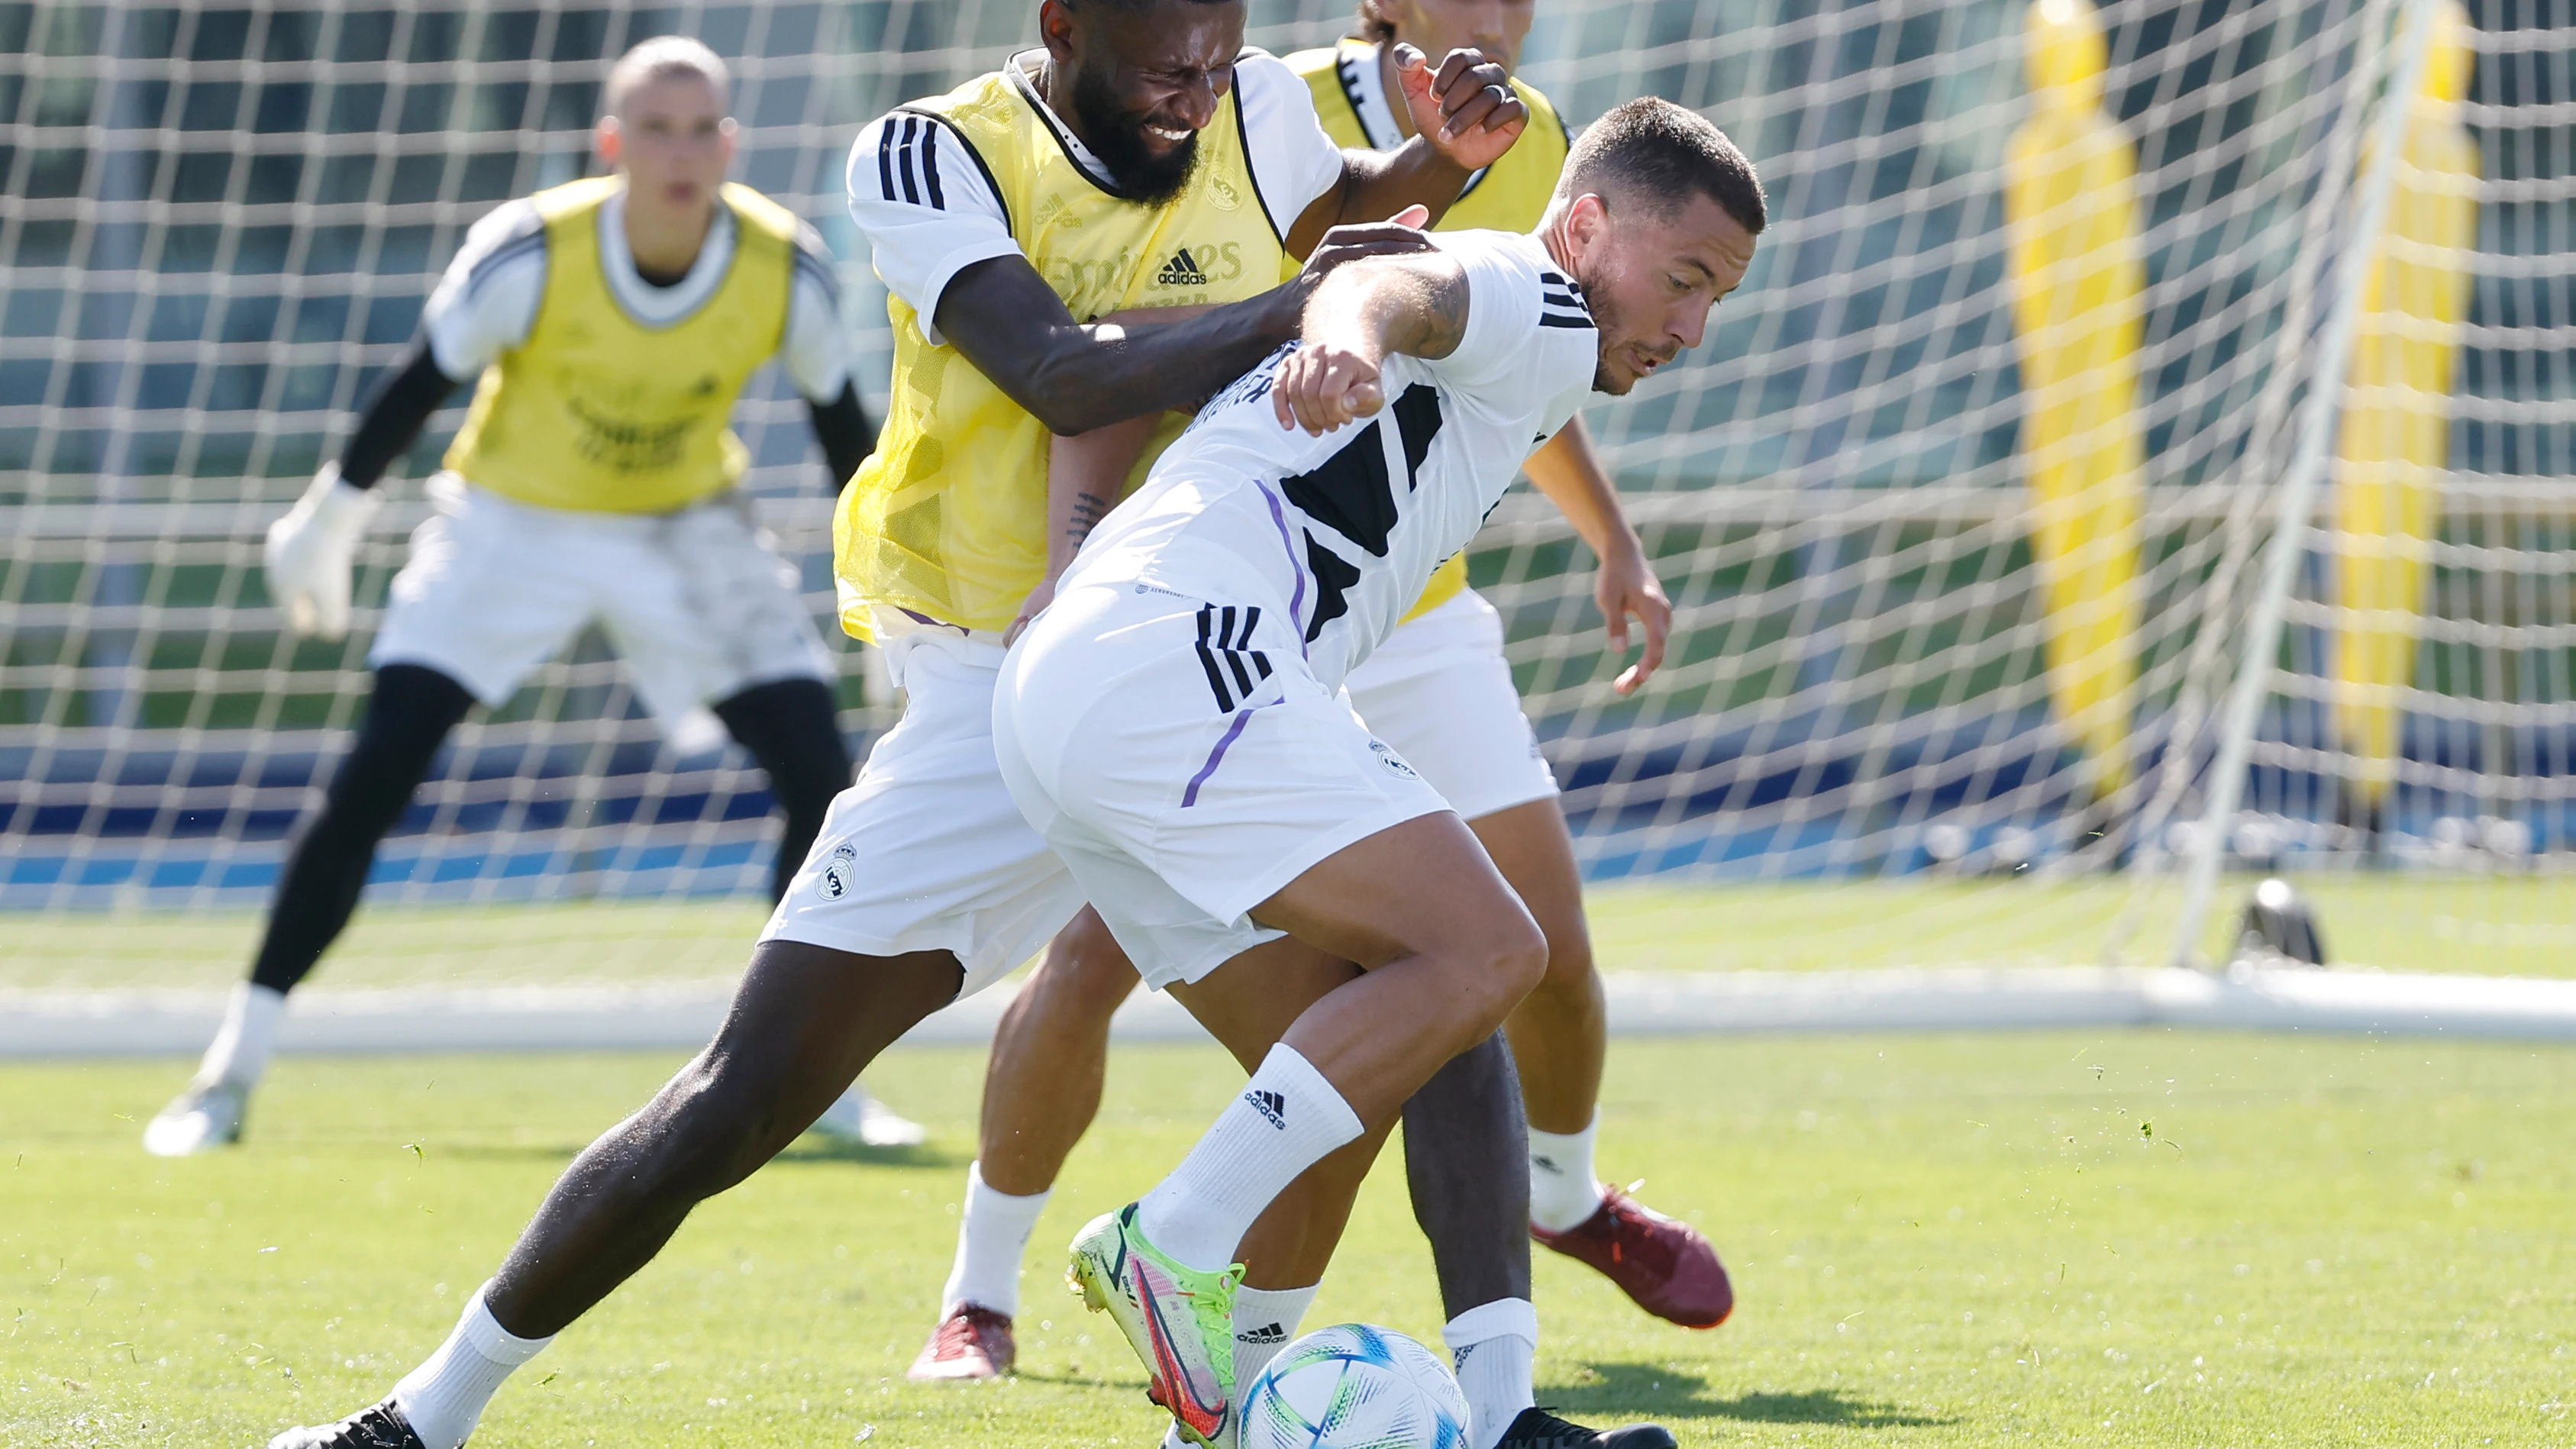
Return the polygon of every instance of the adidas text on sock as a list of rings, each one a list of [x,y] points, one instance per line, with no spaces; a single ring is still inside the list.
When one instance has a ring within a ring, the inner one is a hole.
[[[1257,1216],[1301,1171],[1361,1134],[1362,1124],[1336,1088],[1293,1047],[1275,1044],[1246,1087],[1227,1107],[1177,1168],[1140,1201],[1136,1226],[1157,1249],[1193,1271],[1218,1271],[1231,1262],[1239,1242]]]
[[[1321,1285],[1311,1285],[1301,1288],[1281,1289],[1237,1288],[1234,1311],[1236,1381],[1239,1393],[1277,1354],[1298,1337],[1301,1323]]]

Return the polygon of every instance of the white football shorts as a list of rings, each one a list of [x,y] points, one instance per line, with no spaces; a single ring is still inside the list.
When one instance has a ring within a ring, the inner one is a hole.
[[[527,675],[596,620],[629,669],[644,705],[668,730],[704,707],[758,684],[793,678],[835,679],[838,668],[797,591],[792,570],[751,517],[747,497],[731,492],[675,513],[650,516],[593,513],[530,507],[440,473],[430,487],[438,510],[414,532],[408,561],[393,582],[387,613],[370,652],[370,665],[418,664],[449,674],[489,707],[505,704]]]
[[[1504,632],[1498,611],[1470,589],[1416,619],[1402,624],[1349,675],[1344,688],[1369,730],[1406,760],[1468,821],[1558,794],[1558,786],[1526,718],[1503,650]]]
[[[763,939],[786,939],[874,957],[935,950],[952,952],[965,970],[960,997],[981,991],[1038,953],[1084,904],[1074,878],[1022,814],[996,765],[993,733],[994,695],[1005,652],[997,642],[935,625],[885,637],[888,669],[907,697],[897,726],[877,741],[854,784],[836,797],[812,848],[763,931]]]
[[[1253,924],[1246,913],[1317,863],[1357,841],[1450,804],[1307,671],[1295,626],[1284,613],[1207,603],[1149,585],[1120,582],[1079,588],[1058,597],[1009,655],[995,702],[994,748],[1011,795],[1058,854],[1151,987],[1198,980],[1244,950],[1282,934]]]

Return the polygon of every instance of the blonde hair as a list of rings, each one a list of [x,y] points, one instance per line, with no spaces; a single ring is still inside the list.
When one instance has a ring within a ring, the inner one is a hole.
[[[630,49],[612,66],[604,90],[604,114],[620,115],[637,88],[652,81],[680,75],[699,76],[715,90],[721,105],[730,106],[730,76],[728,66],[713,50],[695,38],[678,35],[664,35],[646,39]]]

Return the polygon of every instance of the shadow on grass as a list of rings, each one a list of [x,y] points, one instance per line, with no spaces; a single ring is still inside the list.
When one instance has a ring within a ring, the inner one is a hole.
[[[778,1154],[772,1161],[779,1164],[846,1163],[913,1168],[964,1169],[971,1158],[933,1145],[907,1147],[879,1148],[817,1134],[806,1134]]]
[[[812,1134],[800,1138],[772,1159],[772,1163],[801,1165],[838,1163],[919,1169],[956,1170],[967,1166],[969,1157],[933,1146],[877,1148]],[[491,1161],[543,1161],[568,1162],[590,1144],[548,1143],[469,1142],[430,1147],[429,1152],[455,1158]]]
[[[1724,1419],[1762,1423],[1843,1425],[1858,1428],[1939,1427],[1957,1420],[1916,1413],[1887,1402],[1858,1398],[1833,1390],[1782,1393],[1756,1392],[1721,1398],[1713,1395],[1704,1376],[1650,1364],[1597,1363],[1589,1365],[1593,1378],[1579,1385],[1542,1388],[1538,1398],[1573,1419],[1595,1425],[1607,1414],[1629,1414],[1651,1420]]]

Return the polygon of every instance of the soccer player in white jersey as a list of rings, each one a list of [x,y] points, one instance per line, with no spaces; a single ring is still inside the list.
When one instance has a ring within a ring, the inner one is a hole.
[[[1646,1310],[1689,1328],[1714,1328],[1733,1308],[1732,1286],[1714,1249],[1696,1229],[1598,1181],[1592,1153],[1606,1044],[1606,1009],[1585,920],[1581,879],[1554,777],[1521,710],[1503,645],[1503,620],[1467,583],[1463,554],[1444,564],[1393,633],[1346,682],[1351,701],[1373,733],[1415,766],[1467,822],[1549,938],[1548,974],[1508,1020],[1509,1059],[1499,1041],[1460,1057],[1406,1107],[1403,1144],[1415,1215],[1432,1243],[1453,1349],[1505,1334],[1535,1338],[1525,1235],[1605,1273]],[[1089,913],[1051,948],[1003,1015],[987,1068],[977,1159],[970,1169],[939,1320],[908,1374],[918,1381],[973,1380],[1006,1373],[1014,1359],[1022,1257],[1059,1172],[1097,1110],[1114,1012],[1137,986],[1136,972]],[[1432,55],[1468,47],[1512,67],[1535,15],[1527,0],[1360,0],[1356,36],[1284,59],[1308,81],[1327,132],[1346,146],[1395,146],[1407,138],[1394,68],[1405,44]],[[1644,654],[1614,685],[1630,693],[1659,665],[1671,608],[1578,418],[1525,461],[1525,476],[1558,505],[1600,562],[1593,593],[1620,653],[1634,615]],[[1474,180],[1437,229],[1532,230],[1547,207],[1571,140],[1547,98],[1516,75],[1512,83],[1533,119],[1513,149]],[[1096,434],[1056,442],[1057,468],[1087,471],[1054,487],[1116,500],[1145,436],[1128,424],[1126,442]],[[1524,1134],[1505,1098],[1516,1066],[1527,1132],[1508,1152],[1530,1163],[1525,1203],[1467,1166],[1488,1150],[1479,1136]],[[1242,1348],[1294,1338],[1301,1299],[1267,1292],[1239,1298]]]
[[[1228,1430],[1235,1391],[1237,1251],[1256,1219],[1295,1182],[1309,1216],[1302,1265],[1320,1276],[1362,1175],[1404,1104],[1450,1059],[1489,1037],[1545,970],[1545,938],[1474,836],[1396,752],[1372,736],[1338,693],[1347,676],[1388,636],[1438,564],[1465,545],[1530,453],[1566,425],[1592,391],[1620,394],[1701,338],[1710,309],[1742,280],[1767,213],[1754,169],[1713,125],[1651,97],[1616,108],[1577,140],[1537,233],[1440,233],[1434,254],[1368,260],[1327,278],[1306,307],[1302,340],[1219,395],[1090,537],[1007,659],[994,707],[995,751],[1010,789],[1149,984],[1169,990],[1240,1059],[1261,1061],[1249,1084],[1171,1175],[1139,1201],[1096,1220],[1074,1241],[1073,1273],[1091,1307],[1112,1313],[1186,1440],[1216,1443]]]
[[[375,687],[355,746],[286,862],[259,951],[192,1083],[146,1128],[146,1150],[172,1157],[238,1141],[248,1096],[264,1072],[288,993],[310,972],[353,914],[379,843],[400,817],[445,737],[475,703],[504,704],[527,673],[595,619],[618,645],[645,703],[668,729],[711,742],[719,723],[763,766],[785,819],[771,889],[783,890],[853,768],[835,719],[836,663],[734,484],[745,458],[725,424],[744,380],[774,354],[803,398],[836,483],[848,479],[870,451],[870,429],[853,384],[832,267],[814,231],[756,192],[723,183],[735,145],[724,62],[698,41],[669,35],[640,43],[611,70],[596,146],[615,172],[504,205],[476,225],[425,306],[421,332],[404,363],[377,385],[343,454],[269,533],[267,575],[295,630],[339,638],[349,623],[352,551],[380,497],[375,484],[460,384],[480,377],[474,408],[431,489],[440,511],[417,535],[370,656]],[[881,1143],[918,1141],[921,1131],[853,1089],[824,1118],[839,1133]]]

